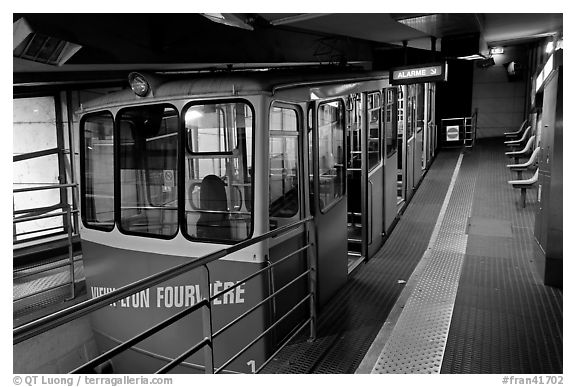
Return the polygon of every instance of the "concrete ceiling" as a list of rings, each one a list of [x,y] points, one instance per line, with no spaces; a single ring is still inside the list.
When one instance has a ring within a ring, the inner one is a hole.
[[[34,31],[81,45],[81,49],[60,67],[14,57],[13,70],[15,84],[41,78],[47,81],[54,79],[72,79],[82,74],[114,74],[137,69],[165,71],[198,69],[232,64],[236,66],[321,63],[348,62],[371,62],[375,50],[392,49],[406,41],[409,47],[428,49],[432,47],[431,38],[438,38],[436,49],[440,50],[442,40],[470,34],[481,37],[489,46],[522,44],[555,34],[562,34],[564,14],[505,14],[499,13],[437,14],[339,13],[317,14],[289,13],[263,13],[255,14],[13,14],[14,23],[23,17]],[[59,73],[58,77],[46,75]]]

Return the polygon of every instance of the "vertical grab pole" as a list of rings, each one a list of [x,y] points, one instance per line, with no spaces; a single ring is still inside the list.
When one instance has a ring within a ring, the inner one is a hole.
[[[205,338],[208,338],[209,342],[207,345],[204,345],[205,369],[206,374],[214,374],[213,342],[212,319],[212,308],[210,286],[210,276],[208,267],[204,264],[205,274],[201,276],[201,290],[204,297],[208,302],[208,304],[202,308],[202,319],[203,333]]]
[[[71,292],[71,296],[70,300],[73,300],[75,297],[75,281],[74,258],[73,250],[72,233],[72,226],[73,228],[72,219],[72,214],[71,205],[67,203],[66,207],[67,221],[68,222],[67,227],[68,251],[69,258],[70,264],[70,270]]]
[[[316,339],[317,322],[316,303],[316,289],[317,267],[316,257],[315,250],[316,246],[315,241],[315,232],[314,235],[314,240],[311,240],[310,235],[310,222],[307,222],[306,230],[307,242],[309,244],[307,256],[308,258],[308,265],[310,270],[309,277],[310,305],[310,336],[308,341],[311,342]]]

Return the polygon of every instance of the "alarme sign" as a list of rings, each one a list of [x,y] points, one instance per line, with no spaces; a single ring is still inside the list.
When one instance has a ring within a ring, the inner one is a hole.
[[[430,82],[447,81],[447,63],[433,63],[433,64],[399,67],[401,68],[395,68],[390,70],[390,83],[394,85],[400,85]]]

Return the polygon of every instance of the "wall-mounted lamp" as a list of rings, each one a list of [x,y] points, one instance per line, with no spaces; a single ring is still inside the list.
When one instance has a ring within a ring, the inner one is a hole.
[[[481,60],[486,59],[485,57],[479,54],[471,54],[473,55],[463,56],[457,57],[457,59],[466,60]]]
[[[490,49],[490,55],[499,55],[504,53],[504,48],[502,47],[493,47],[491,48]]]

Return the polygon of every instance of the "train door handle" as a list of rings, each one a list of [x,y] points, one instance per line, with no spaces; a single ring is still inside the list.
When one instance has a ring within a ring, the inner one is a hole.
[[[373,184],[371,180],[368,180],[369,186],[370,186],[369,193],[369,210],[367,214],[367,217],[368,215],[370,220],[369,235],[369,240],[368,244],[371,244],[372,242],[373,221]]]

